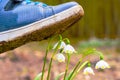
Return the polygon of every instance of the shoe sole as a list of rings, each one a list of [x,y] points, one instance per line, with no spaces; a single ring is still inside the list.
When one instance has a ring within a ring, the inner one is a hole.
[[[73,24],[81,18],[84,14],[83,8],[79,5],[75,5],[77,6],[74,6],[66,10],[54,15],[49,17],[33,23],[26,26],[25,26],[15,29],[2,32],[0,32],[0,53],[10,50],[12,50],[26,43],[33,41],[40,41],[49,37],[55,34],[62,33],[64,31]]]

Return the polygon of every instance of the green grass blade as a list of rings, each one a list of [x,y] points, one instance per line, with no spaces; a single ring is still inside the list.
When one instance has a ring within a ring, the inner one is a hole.
[[[38,74],[34,79],[35,80],[40,80],[41,76],[42,76],[42,72]]]
[[[65,72],[64,72],[60,73],[60,74],[56,76],[55,80],[59,80],[61,76],[65,74]]]

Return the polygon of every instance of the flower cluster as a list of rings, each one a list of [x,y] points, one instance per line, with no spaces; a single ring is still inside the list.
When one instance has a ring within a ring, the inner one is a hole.
[[[61,41],[60,45],[58,41],[54,46],[53,49],[56,49],[59,44],[58,50],[59,48],[60,52],[55,55],[54,58],[56,60],[59,62],[65,62],[65,57],[63,53],[70,54],[70,55],[77,52],[74,50],[76,49],[72,48],[74,47],[69,44],[67,44],[63,41]],[[96,69],[101,69],[110,68],[109,64],[105,61],[104,62],[103,57],[102,59],[100,55],[101,60],[96,63],[95,68]],[[92,68],[91,69],[91,65],[88,65],[88,67],[84,69],[83,74],[88,75],[90,74],[95,75],[95,74]],[[90,63],[89,62],[89,64],[90,64]]]
[[[87,65],[89,65],[84,69],[83,74],[87,76],[87,78],[90,78],[89,74],[94,75],[95,75],[93,68],[92,70],[91,64],[89,60],[83,60],[84,58],[92,54],[93,56],[93,54],[97,55],[96,54],[100,57],[100,61],[97,62],[95,66],[95,69],[101,69],[110,68],[109,64],[105,61],[103,60],[104,58],[103,53],[96,50],[97,49],[92,48],[81,51],[82,52],[81,57],[77,62],[77,63],[73,69],[73,70],[70,71],[70,74],[69,71],[69,67],[71,56],[74,53],[76,53],[76,51],[72,45],[70,45],[70,42],[68,38],[64,38],[63,40],[61,35],[59,35],[59,40],[53,47],[54,50],[52,54],[48,68],[48,71],[47,80],[50,80],[50,76],[51,72],[52,61],[53,59],[58,61],[59,62],[65,62],[66,64],[65,72],[63,72],[56,77],[55,80],[59,80],[60,78],[60,76],[64,75],[64,79],[62,80],[74,80],[74,79],[79,72]],[[45,64],[46,66],[47,56],[51,45],[49,44],[46,50],[46,52],[44,60],[43,68],[41,73],[36,76],[35,80],[40,80],[41,77],[41,80],[44,80]],[[66,59],[65,57],[66,55]],[[69,74],[68,76],[68,72]]]
[[[57,44],[60,42],[57,42],[53,47],[53,49],[57,49],[55,48],[59,45],[58,49],[60,50],[60,53],[57,53],[54,57],[54,59],[58,61],[59,62],[65,62],[65,56],[61,53],[71,54],[76,53],[75,49],[73,48],[74,47],[69,44],[66,44],[63,40],[60,44],[61,45]]]
[[[110,68],[109,64],[105,61],[103,60],[101,60],[97,62],[95,66],[95,69],[101,69]],[[95,75],[93,69],[90,67],[86,67],[88,68],[85,68],[83,73],[86,75],[90,74]]]

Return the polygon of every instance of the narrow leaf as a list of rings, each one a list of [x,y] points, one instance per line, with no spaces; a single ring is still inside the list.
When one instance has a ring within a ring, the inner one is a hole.
[[[38,74],[34,79],[35,80],[40,80],[41,76],[42,76],[42,72]]]
[[[59,80],[61,76],[65,74],[65,72],[64,72],[60,73],[60,74],[56,76],[55,80]]]

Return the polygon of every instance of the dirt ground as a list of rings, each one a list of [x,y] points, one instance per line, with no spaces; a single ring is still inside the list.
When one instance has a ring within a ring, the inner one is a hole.
[[[23,47],[15,49],[15,50],[8,52],[5,53],[0,55],[0,80],[33,80],[36,75],[40,72],[41,72],[42,68],[43,60],[44,56],[44,52],[40,50],[33,50],[24,46]],[[98,49],[101,50],[105,55],[105,60],[110,64],[111,68],[109,69],[105,69],[104,71],[98,70],[94,70],[95,74],[96,75],[88,77],[83,75],[82,71],[79,73],[75,80],[120,80],[120,53],[116,52],[117,51],[113,48],[102,48]],[[53,63],[51,75],[51,80],[55,80],[52,78],[54,77],[60,73],[64,71],[65,67],[65,63],[57,63],[55,60]],[[70,66],[70,70],[76,64],[80,57],[81,56],[76,56],[74,55],[71,60]],[[93,66],[99,59],[97,58],[91,57]],[[50,58],[50,53],[47,59],[47,62],[49,62]],[[47,70],[46,68],[46,72],[47,74]]]

